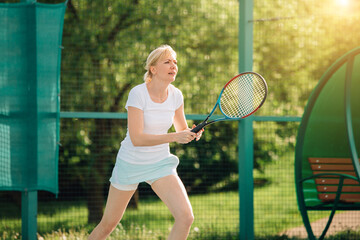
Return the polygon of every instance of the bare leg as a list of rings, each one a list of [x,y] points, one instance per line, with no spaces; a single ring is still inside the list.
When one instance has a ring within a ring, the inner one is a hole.
[[[159,197],[167,206],[174,217],[175,221],[174,225],[167,240],[183,240],[187,239],[190,229],[192,223],[194,219],[192,209],[187,193],[183,184],[179,177],[174,175],[170,175],[160,179],[156,181],[152,184],[152,188]]]
[[[130,191],[122,191],[117,189],[110,185],[108,197],[105,209],[104,214],[100,222],[95,228],[89,236],[88,240],[99,240],[106,239],[116,227],[121,219],[130,200],[135,191],[136,190]]]

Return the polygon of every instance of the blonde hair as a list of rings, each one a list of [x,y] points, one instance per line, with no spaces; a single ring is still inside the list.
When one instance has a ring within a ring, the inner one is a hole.
[[[146,73],[144,75],[144,81],[146,82],[150,82],[152,78],[152,74],[153,75],[150,69],[150,67],[156,65],[156,64],[159,60],[160,59],[165,56],[170,55],[174,56],[176,59],[176,53],[172,48],[171,46],[167,45],[161,45],[161,46],[152,51],[147,58],[147,60],[145,66]]]

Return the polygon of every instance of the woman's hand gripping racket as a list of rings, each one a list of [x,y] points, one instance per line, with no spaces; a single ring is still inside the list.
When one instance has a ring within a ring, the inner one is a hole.
[[[251,115],[257,111],[263,104],[267,96],[268,87],[264,78],[260,74],[253,72],[244,72],[232,78],[223,88],[213,109],[204,121],[190,131],[197,133],[206,126],[213,123],[220,121],[229,120],[233,120],[245,118]],[[216,109],[217,105],[224,116],[224,118],[220,118],[207,122]]]

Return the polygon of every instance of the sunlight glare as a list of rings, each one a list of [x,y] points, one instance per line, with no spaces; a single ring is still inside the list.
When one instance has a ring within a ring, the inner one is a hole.
[[[342,6],[347,6],[349,4],[349,0],[336,0],[337,4],[341,5]]]

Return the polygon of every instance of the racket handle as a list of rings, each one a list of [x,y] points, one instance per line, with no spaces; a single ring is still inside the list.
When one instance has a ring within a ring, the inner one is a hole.
[[[196,133],[197,133],[202,129],[203,129],[206,124],[208,124],[206,122],[202,122],[202,123],[198,125],[190,131]]]

